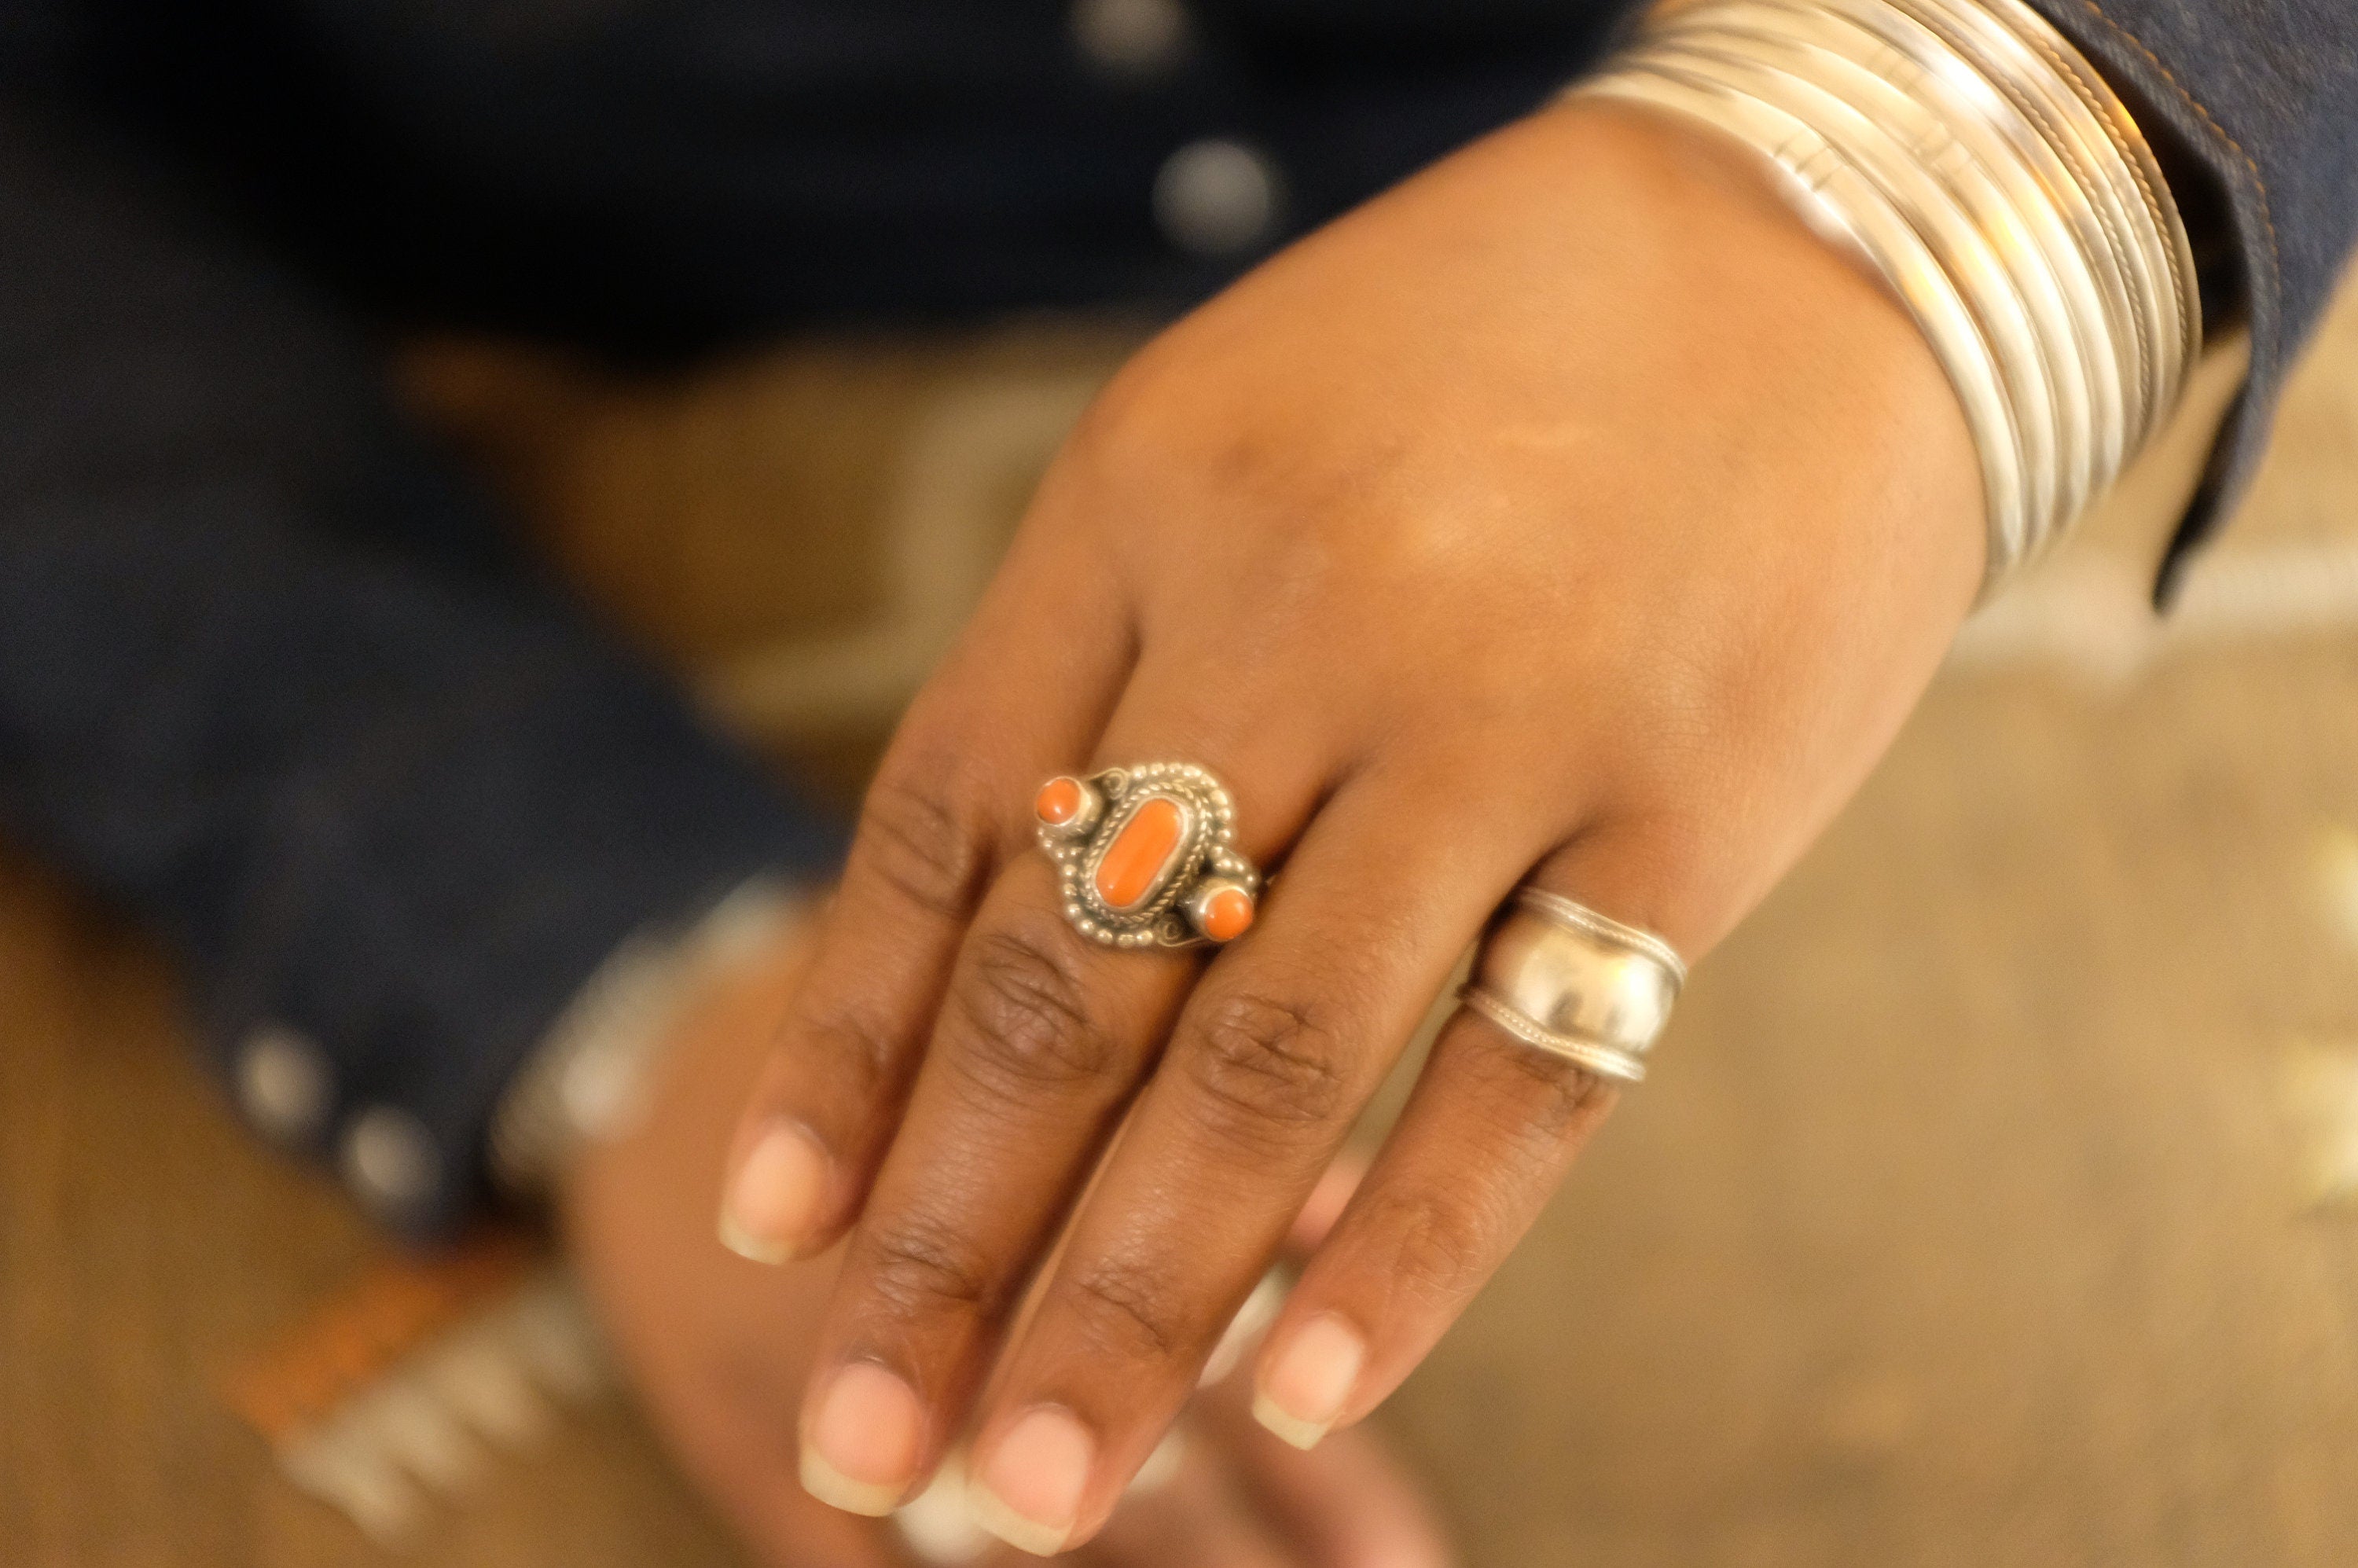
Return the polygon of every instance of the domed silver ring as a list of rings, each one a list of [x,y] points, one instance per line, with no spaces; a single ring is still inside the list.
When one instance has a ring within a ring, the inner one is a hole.
[[[1463,1003],[1524,1044],[1564,1058],[1599,1076],[1634,1085],[1646,1076],[1645,1057],[1665,1026],[1686,976],[1683,961],[1660,936],[1608,918],[1568,898],[1526,885],[1500,910],[1477,955],[1473,978],[1459,994]]]

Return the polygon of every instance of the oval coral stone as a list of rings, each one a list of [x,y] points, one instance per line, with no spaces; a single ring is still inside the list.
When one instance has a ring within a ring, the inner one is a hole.
[[[1071,777],[1060,776],[1051,780],[1042,787],[1035,798],[1035,813],[1041,820],[1052,826],[1062,826],[1074,820],[1081,809],[1084,798],[1080,784]]]
[[[1094,874],[1095,892],[1109,908],[1124,912],[1146,903],[1159,891],[1170,872],[1185,838],[1186,813],[1176,800],[1157,795],[1143,803],[1124,825],[1105,851]]]
[[[1229,887],[1215,893],[1205,908],[1202,927],[1204,935],[1215,942],[1227,942],[1241,935],[1252,925],[1256,913],[1254,899],[1240,890]]]

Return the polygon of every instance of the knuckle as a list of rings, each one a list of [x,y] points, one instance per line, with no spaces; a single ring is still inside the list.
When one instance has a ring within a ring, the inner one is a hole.
[[[1119,1357],[1165,1361],[1176,1359],[1192,1343],[1191,1325],[1182,1308],[1185,1292],[1165,1271],[1152,1266],[1101,1260],[1072,1275],[1065,1287],[1065,1304],[1094,1345]]]
[[[988,1315],[995,1309],[1000,1278],[984,1255],[952,1225],[933,1222],[922,1217],[903,1217],[867,1237],[861,1247],[868,1286],[895,1314],[904,1319],[951,1314]]]
[[[853,866],[878,880],[903,900],[936,918],[955,919],[963,915],[978,897],[989,866],[988,838],[972,820],[957,791],[941,782],[947,775],[914,765],[903,765],[882,773],[866,799],[852,851]]]
[[[980,933],[957,995],[964,1023],[958,1058],[968,1069],[987,1075],[992,1088],[1051,1087],[1091,1079],[1109,1070],[1120,1050],[1113,1035],[1092,1018],[1080,964],[1062,935],[1035,922]]]
[[[1386,1274],[1393,1284],[1428,1305],[1450,1305],[1477,1290],[1490,1263],[1495,1223],[1479,1204],[1433,1191],[1395,1195],[1384,1201],[1369,1217],[1378,1232],[1393,1238]]]
[[[848,1005],[827,1006],[823,999],[806,996],[796,1000],[785,1036],[803,1058],[817,1064],[829,1089],[864,1098],[876,1095],[895,1075],[895,1065],[902,1058],[901,1042],[892,1031],[876,1024]]]
[[[1528,1160],[1543,1164],[1552,1162],[1565,1139],[1573,1135],[1602,1102],[1609,1087],[1603,1078],[1564,1058],[1507,1039],[1485,1054],[1491,1075],[1487,1098],[1493,1125]]]
[[[1259,992],[1238,991],[1214,1001],[1184,1058],[1204,1106],[1214,1118],[1253,1141],[1286,1142],[1303,1132],[1327,1128],[1346,1109],[1348,1084],[1338,1049],[1338,1036],[1317,1006]]]

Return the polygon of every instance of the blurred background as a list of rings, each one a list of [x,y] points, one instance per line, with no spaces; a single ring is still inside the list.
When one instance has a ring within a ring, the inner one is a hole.
[[[1381,1419],[1433,1485],[1474,1564],[2348,1563],[2358,1541],[2358,295],[2346,296],[2292,389],[2266,472],[2167,622],[2144,606],[2150,567],[2237,372],[2232,348],[2210,363],[2179,427],[2066,552],[1978,622],[1873,782],[1800,870],[1696,977],[1651,1082],[1615,1117],[1528,1244]],[[14,1564],[727,1564],[739,1560],[618,1392],[579,1398],[522,1452],[448,1477],[456,1495],[391,1551],[290,1483],[234,1406],[239,1372],[385,1257],[390,1247],[332,1183],[264,1150],[203,1081],[159,955],[0,845],[0,1560]],[[817,340],[678,379],[626,379],[496,342],[424,342],[403,356],[406,395],[510,499],[564,571],[764,753],[851,803],[897,711],[959,623],[1060,433],[1144,329],[1086,319],[944,337]]]

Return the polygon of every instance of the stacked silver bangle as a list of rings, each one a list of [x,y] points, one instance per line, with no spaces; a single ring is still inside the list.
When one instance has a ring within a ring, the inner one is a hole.
[[[2194,266],[2185,230],[2151,151],[2121,100],[2071,43],[2021,0],[1704,0],[1658,16],[1629,48],[1573,93],[1638,103],[1705,124],[1763,154],[1805,222],[1862,258],[1910,311],[1957,391],[1980,456],[1989,524],[1985,595],[2050,544],[2118,473],[2173,409],[2201,339]]]

